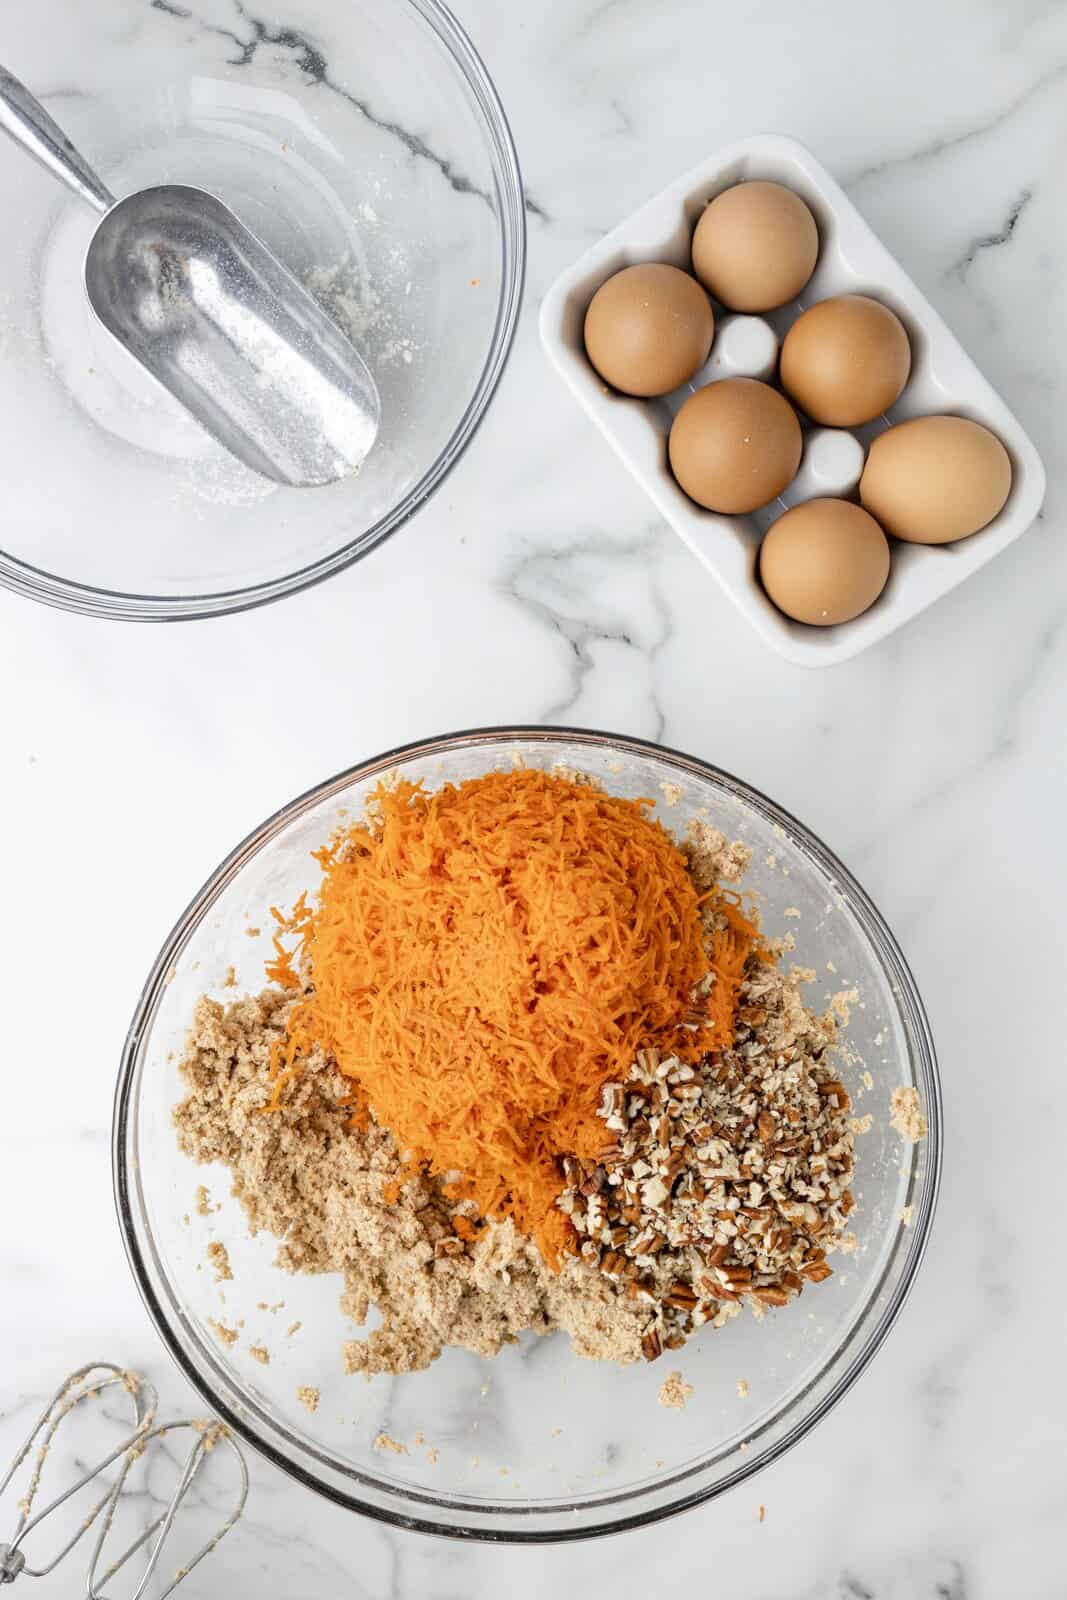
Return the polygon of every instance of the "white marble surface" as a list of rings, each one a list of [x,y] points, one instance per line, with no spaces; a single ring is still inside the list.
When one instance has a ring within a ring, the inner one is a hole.
[[[1061,1007],[1067,782],[1057,713],[1067,691],[1067,571],[1062,417],[1067,406],[1067,291],[1065,284],[1067,5],[976,3],[730,7],[691,0],[553,0],[520,8],[466,0],[458,8],[486,57],[512,119],[531,198],[528,296],[514,358],[484,430],[434,503],[369,562],[283,606],[215,622],[166,628],[100,625],[0,594],[3,699],[4,1087],[0,1153],[0,1443],[13,1437],[13,1414],[80,1359],[113,1351],[157,1377],[169,1408],[188,1404],[130,1284],[112,1213],[108,1146],[111,1087],[125,1025],[150,958],[188,894],[241,834],[293,794],[354,759],[417,736],[467,724],[563,720],[659,738],[738,772],[807,820],[858,873],[901,939],[926,998],[942,1054],[947,1120],[946,1182],[932,1249],[904,1317],[877,1362],[817,1434],[779,1464],[717,1505],[644,1533],[586,1546],[523,1552],[449,1545],[359,1522],[256,1463],[248,1517],[184,1593],[398,1597],[709,1594],[747,1600],[1044,1600],[1067,1595],[1062,1150],[1067,1141]],[[535,339],[538,298],[563,263],[668,178],[735,134],[767,127],[810,142],[1003,392],[1044,454],[1051,484],[1044,520],[1011,551],[885,646],[826,674],[804,674],[769,655],[648,508],[548,372]],[[74,1593],[70,1576],[37,1585],[38,1596]],[[118,47],[99,0],[99,49]],[[41,8],[8,0],[27,25]]]

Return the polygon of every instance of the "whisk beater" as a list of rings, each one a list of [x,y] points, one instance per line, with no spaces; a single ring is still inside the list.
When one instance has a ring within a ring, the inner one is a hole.
[[[153,1576],[180,1509],[208,1454],[221,1445],[230,1452],[237,1467],[238,1491],[232,1510],[211,1537],[184,1563],[158,1597],[164,1600],[200,1561],[213,1550],[243,1512],[248,1490],[247,1466],[237,1445],[223,1425],[186,1419],[156,1424],[157,1398],[153,1385],[128,1370],[109,1362],[92,1362],[70,1374],[53,1394],[0,1482],[0,1498],[35,1450],[28,1484],[17,1506],[17,1520],[10,1543],[0,1543],[0,1586],[13,1583],[20,1575],[40,1577],[51,1573],[95,1526],[96,1532],[86,1578],[87,1600],[105,1600],[102,1587],[154,1538],[143,1572],[129,1600],[140,1600]],[[71,1413],[109,1391],[129,1401],[131,1429],[118,1444],[39,1509],[35,1509],[44,1467],[60,1425]],[[185,1429],[195,1436],[175,1489],[164,1511],[123,1551],[104,1566],[104,1558],[120,1498],[133,1464],[165,1437]],[[74,1496],[119,1462],[115,1479],[84,1516],[71,1537],[41,1565],[31,1566],[23,1546],[30,1535]]]

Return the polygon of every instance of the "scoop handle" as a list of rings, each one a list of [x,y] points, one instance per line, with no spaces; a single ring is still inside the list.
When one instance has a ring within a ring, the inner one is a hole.
[[[20,81],[0,65],[0,127],[51,173],[100,213],[106,212],[114,203],[114,198],[45,109]]]

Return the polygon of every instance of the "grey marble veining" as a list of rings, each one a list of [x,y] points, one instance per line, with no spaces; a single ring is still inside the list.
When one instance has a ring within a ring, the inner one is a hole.
[[[450,161],[435,152],[419,134],[395,121],[380,117],[369,104],[350,93],[331,76],[327,57],[322,48],[304,31],[285,25],[271,25],[254,14],[239,0],[232,0],[233,26],[224,25],[175,0],[150,0],[151,8],[188,25],[192,30],[216,36],[232,47],[234,53],[226,53],[222,58],[228,66],[241,67],[253,64],[259,52],[271,48],[292,56],[299,71],[310,82],[320,85],[331,93],[340,95],[374,126],[397,139],[415,159],[431,163],[455,192],[477,196],[484,204],[491,205],[491,197],[455,168]]]
[[[610,727],[685,748],[745,777],[809,822],[857,872],[902,940],[931,1013],[944,1070],[948,1154],[940,1220],[913,1298],[884,1351],[846,1400],[797,1451],[722,1502],[673,1523],[599,1544],[525,1552],[444,1544],[354,1519],[255,1462],[248,1516],[183,1593],[383,1600],[534,1600],[553,1592],[625,1598],[672,1591],[742,1600],[1061,1600],[1067,1596],[1064,1331],[1067,1297],[1059,1267],[1065,1110],[1060,1020],[1067,776],[1059,727],[1067,688],[1067,549],[1063,484],[1067,398],[1067,5],[929,3],[709,6],[702,0],[548,0],[521,8],[464,0],[456,8],[482,51],[512,120],[531,200],[528,295],[512,364],[480,436],[436,499],[372,560],[278,608],[172,629],[103,626],[0,594],[0,669],[4,702],[5,1088],[0,1144],[0,1445],[6,1445],[58,1377],[93,1354],[116,1355],[150,1374],[170,1411],[193,1403],[162,1353],[128,1275],[112,1213],[107,1135],[117,1054],[145,969],[177,912],[234,841],[290,796],[361,756],[446,727],[544,719]],[[1051,489],[1042,522],[1011,551],[880,649],[827,674],[802,674],[767,653],[642,500],[546,369],[535,338],[538,299],[561,266],[647,195],[729,137],[770,127],[811,143],[1011,403],[1046,458]],[[38,5],[11,0],[10,66],[53,95],[98,93],[133,31],[165,52],[170,30],[202,26],[201,0],[48,0],[66,46],[55,67]],[[330,69],[300,1],[234,4],[217,40],[221,59],[288,51],[331,93]],[[469,184],[424,128],[380,122],[453,188]],[[59,1578],[32,1591],[45,1597],[75,1592]],[[379,681],[353,669],[353,639]]]

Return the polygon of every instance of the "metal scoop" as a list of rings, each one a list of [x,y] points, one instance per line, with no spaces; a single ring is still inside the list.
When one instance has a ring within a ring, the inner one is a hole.
[[[284,485],[323,485],[355,473],[375,441],[381,419],[378,388],[360,355],[294,276],[220,200],[197,188],[172,185],[147,189],[116,201],[48,114],[20,82],[0,66],[0,127],[101,215],[87,252],[84,278],[89,303],[104,328],[195,417],[214,438],[249,467]]]

